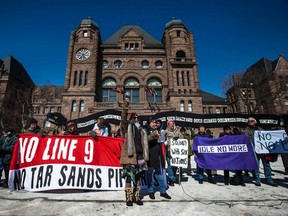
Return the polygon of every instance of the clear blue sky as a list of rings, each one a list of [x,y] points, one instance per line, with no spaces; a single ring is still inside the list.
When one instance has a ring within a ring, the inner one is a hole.
[[[221,82],[224,77],[236,72],[242,72],[263,57],[274,60],[282,54],[288,59],[288,0],[282,0],[184,0],[180,1],[164,0],[123,0],[119,1],[113,0],[100,1],[91,0],[1,0],[0,5],[1,10],[0,15],[0,60],[11,55],[21,62],[35,83],[39,85],[49,84],[64,85],[69,42],[71,31],[75,30],[82,20],[90,16],[99,26],[103,42],[123,25],[133,25],[138,24],[145,30],[160,41],[162,36],[165,24],[175,17],[182,20],[188,29],[194,33],[196,55],[199,65],[198,69],[201,89],[219,96],[224,96],[221,87]]]

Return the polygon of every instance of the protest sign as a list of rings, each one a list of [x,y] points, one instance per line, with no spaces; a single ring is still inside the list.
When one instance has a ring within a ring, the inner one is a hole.
[[[255,152],[258,154],[267,154],[288,153],[288,138],[287,133],[283,130],[276,130],[272,131],[256,131],[254,132]]]
[[[180,167],[187,168],[188,162],[188,140],[186,139],[176,139],[178,140],[173,139],[172,141],[171,148],[171,158],[172,156],[171,162],[171,166],[175,166]]]

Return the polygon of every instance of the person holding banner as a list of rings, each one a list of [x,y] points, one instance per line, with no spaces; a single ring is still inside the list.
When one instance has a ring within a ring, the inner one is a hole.
[[[76,126],[74,122],[68,122],[66,126],[67,128],[65,132],[64,131],[64,135],[79,135],[78,130],[77,132]]]
[[[255,145],[254,136],[254,132],[257,130],[264,130],[256,125],[257,123],[256,119],[252,117],[249,117],[248,120],[248,125],[244,130],[244,134],[249,137],[249,138],[254,150],[258,164],[258,168],[254,170],[252,170],[253,177],[254,179],[252,182],[257,186],[261,186],[260,177],[260,169],[259,164],[261,159],[263,166],[264,170],[264,174],[267,181],[267,184],[275,187],[279,186],[274,182],[272,178],[271,167],[269,162],[265,157],[265,155],[261,154],[257,154],[255,151]]]
[[[172,120],[168,120],[167,123],[167,129],[166,127],[167,135],[166,133],[167,140],[164,142],[166,150],[166,158],[167,164],[166,171],[168,175],[168,183],[170,186],[174,186],[174,183],[179,183],[179,181],[176,176],[177,168],[176,166],[171,166],[171,162],[172,158],[171,153],[171,146],[173,142],[173,138],[175,140],[177,140],[181,135],[179,128],[175,126],[175,122]]]
[[[12,155],[15,143],[17,139],[17,137],[14,133],[14,130],[11,128],[4,128],[3,133],[3,134],[0,139],[0,158],[2,161],[4,167],[5,179],[4,187],[8,187],[8,182],[10,165],[12,157]]]
[[[120,162],[123,166],[123,178],[125,178],[125,188],[126,206],[133,206],[133,201],[138,205],[144,205],[140,198],[140,180],[142,176],[147,169],[147,162],[149,159],[149,150],[146,129],[142,128],[139,122],[139,115],[133,112],[130,117],[130,122],[128,125],[127,132],[125,135],[125,140],[121,152]],[[132,189],[132,181],[134,187]]]
[[[153,184],[153,171],[156,174],[160,189],[160,196],[165,198],[167,199],[171,199],[171,198],[166,192],[165,177],[165,173],[163,173],[163,164],[165,167],[164,156],[163,158],[162,147],[162,143],[158,142],[158,140],[161,134],[160,133],[157,128],[156,121],[155,119],[150,119],[149,122],[147,129],[148,138],[149,152],[148,170],[147,177],[148,191],[150,199],[155,199]]]
[[[203,184],[204,173],[204,169],[198,166],[198,163],[196,169],[197,177],[199,184]],[[199,131],[197,135],[195,136],[202,137],[206,137],[211,139],[211,135],[207,133],[206,132],[206,127],[204,125],[200,125],[199,127]],[[212,184],[216,184],[215,180],[213,179],[212,174],[210,169],[206,169],[206,172],[208,176],[208,182]],[[197,155],[196,156],[197,158]]]
[[[188,143],[188,163],[186,172],[188,176],[192,176],[191,162],[192,152],[191,138],[192,134],[191,136],[191,130],[189,129],[184,128],[186,127],[182,127],[181,126],[180,131],[181,134],[179,138],[186,139],[187,139]]]
[[[24,129],[24,133],[29,134],[35,134],[46,135],[47,133],[46,131],[41,128],[38,124],[38,121],[34,118],[32,117],[28,122],[28,126],[29,126],[25,131]]]
[[[109,131],[108,127],[105,123],[104,118],[99,118],[92,131],[94,131],[97,137],[98,136],[107,136],[109,135]]]

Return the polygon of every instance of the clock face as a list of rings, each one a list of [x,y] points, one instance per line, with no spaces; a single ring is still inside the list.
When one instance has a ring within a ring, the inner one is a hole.
[[[90,50],[89,50],[85,48],[83,48],[79,49],[76,53],[76,58],[81,61],[87,60],[90,56]]]

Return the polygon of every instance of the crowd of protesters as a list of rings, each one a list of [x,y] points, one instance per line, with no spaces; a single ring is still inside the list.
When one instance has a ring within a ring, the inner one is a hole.
[[[167,199],[171,199],[171,197],[167,192],[168,187],[176,184],[180,184],[183,171],[189,176],[193,177],[202,185],[207,175],[207,181],[212,184],[217,184],[214,177],[217,176],[217,171],[202,168],[196,164],[196,170],[193,170],[191,165],[192,155],[197,156],[192,150],[193,140],[196,137],[205,137],[211,139],[215,139],[213,132],[205,127],[205,125],[200,125],[197,131],[192,128],[182,127],[177,126],[173,120],[168,120],[164,126],[160,119],[149,119],[145,125],[141,125],[139,121],[140,116],[136,113],[131,113],[124,139],[124,143],[121,152],[120,162],[123,166],[123,176],[125,179],[125,197],[127,206],[132,206],[134,202],[138,205],[143,205],[140,196],[140,178],[147,178],[148,194],[150,199],[155,199],[155,187],[153,179],[153,173],[156,177],[159,185],[160,196]],[[252,175],[253,179],[253,183],[257,186],[261,186],[259,166],[260,161],[262,161],[265,177],[268,185],[277,187],[277,183],[273,182],[271,168],[269,161],[264,155],[255,153],[256,159],[258,163],[258,168],[254,170],[223,170],[224,182],[225,185],[237,185],[246,186],[244,179],[244,175]],[[3,134],[0,139],[0,180],[4,170],[5,178],[0,185],[6,187],[8,186],[8,181],[9,169],[15,142],[18,136],[12,128],[7,127],[3,129]],[[76,125],[72,122],[68,122],[63,126],[58,126],[54,129],[48,132],[39,127],[36,119],[31,118],[24,132],[30,134],[40,134],[41,136],[52,135],[79,135]],[[186,139],[188,142],[188,160],[187,169],[181,169],[171,165],[171,144],[178,139]],[[218,137],[244,134],[249,138],[254,148],[254,130],[264,130],[257,126],[257,121],[253,117],[249,117],[247,127],[242,131],[238,128],[233,128],[228,125],[224,127],[222,132]],[[95,138],[98,136],[112,136],[110,124],[106,123],[103,118],[99,118],[92,129],[88,134]],[[287,154],[281,154],[285,170],[285,175],[288,175],[288,158]],[[230,172],[235,172],[234,176],[230,177]]]

